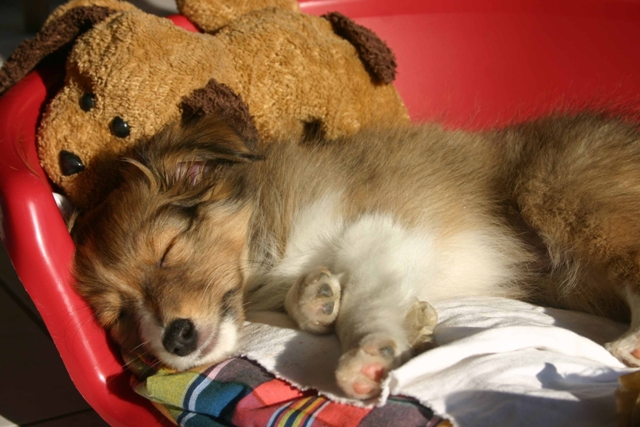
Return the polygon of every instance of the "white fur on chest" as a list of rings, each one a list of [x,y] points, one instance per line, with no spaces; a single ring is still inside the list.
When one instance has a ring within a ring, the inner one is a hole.
[[[289,286],[299,277],[319,266],[326,266],[335,274],[342,274],[347,281],[342,285],[351,298],[392,298],[395,304],[409,303],[414,298],[430,302],[458,296],[479,295],[509,296],[509,285],[514,279],[515,267],[508,254],[509,239],[492,227],[482,230],[465,231],[445,237],[438,234],[438,224],[428,224],[418,229],[407,228],[389,214],[384,212],[367,214],[347,223],[340,211],[340,194],[335,194],[323,198],[301,210],[295,217],[282,260],[262,279],[267,283]]]

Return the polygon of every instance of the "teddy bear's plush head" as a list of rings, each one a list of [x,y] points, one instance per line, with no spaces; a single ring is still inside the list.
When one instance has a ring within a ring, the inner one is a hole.
[[[320,133],[331,139],[352,133],[368,123],[408,121],[406,109],[391,82],[395,74],[395,63],[391,51],[374,34],[339,14],[317,17],[277,7],[248,11],[211,34],[192,33],[177,27],[169,20],[148,14],[118,1],[118,9],[87,5],[93,0],[74,0],[81,5],[57,11],[37,36],[9,58],[0,73],[0,93],[37,64],[38,60],[54,52],[68,52],[63,86],[46,107],[37,134],[38,151],[43,168],[53,183],[60,188],[77,208],[86,209],[100,202],[119,181],[118,164],[139,141],[150,137],[170,122],[214,113],[223,116],[250,144],[263,144],[284,137],[300,140]],[[94,0],[108,5],[110,0]]]
[[[210,36],[206,38],[179,28],[168,20],[141,12],[114,13],[77,39],[67,62],[64,86],[48,105],[38,131],[38,150],[42,165],[52,181],[66,192],[74,204],[80,207],[87,207],[95,200],[101,200],[117,182],[118,176],[113,173],[119,160],[136,141],[150,137],[168,123],[181,118],[183,98],[206,86],[212,76],[210,67],[196,64],[210,64],[214,41]]]

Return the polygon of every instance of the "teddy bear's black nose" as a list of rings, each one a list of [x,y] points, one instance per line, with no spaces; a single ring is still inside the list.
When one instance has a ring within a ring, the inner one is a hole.
[[[85,166],[80,158],[76,155],[70,152],[66,151],[61,151],[59,155],[59,163],[61,171],[64,176],[68,176],[76,174],[84,170]]]
[[[195,325],[188,319],[176,319],[170,323],[165,331],[162,342],[165,349],[170,353],[179,356],[185,356],[193,352],[197,346],[198,334]]]

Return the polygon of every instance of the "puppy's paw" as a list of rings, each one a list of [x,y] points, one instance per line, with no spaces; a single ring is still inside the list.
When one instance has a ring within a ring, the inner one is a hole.
[[[299,279],[289,291],[285,301],[285,306],[288,313],[297,323],[301,329],[318,334],[328,333],[333,330],[333,326],[339,312],[341,289],[339,278],[331,273],[327,268],[319,267]]]
[[[416,355],[433,348],[437,346],[433,334],[435,328],[438,322],[438,318],[436,310],[428,303],[424,301],[420,301],[416,299],[406,316],[404,323],[404,327],[413,355]]]
[[[343,354],[340,359],[336,373],[336,377],[338,384],[347,395],[354,398],[363,400],[378,396],[381,391],[381,383],[386,377],[389,371],[399,365],[401,361],[401,350],[396,341],[389,337],[374,334],[364,338],[357,347]]]
[[[605,348],[615,357],[628,366],[635,367],[640,367],[640,337],[638,333],[628,332],[618,339],[612,342],[605,344]]]

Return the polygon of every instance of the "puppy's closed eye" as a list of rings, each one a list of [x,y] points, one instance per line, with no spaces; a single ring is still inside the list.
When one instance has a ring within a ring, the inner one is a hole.
[[[125,307],[116,305],[118,306],[110,306],[102,307],[104,308],[97,313],[97,320],[106,328],[112,328],[116,324],[126,318],[128,313]]]
[[[173,205],[169,205],[163,209],[155,220],[153,227],[152,248],[154,256],[153,261],[158,267],[166,267],[170,265],[171,253],[181,235],[190,230],[193,226],[194,221],[197,214],[197,206],[184,207]]]

